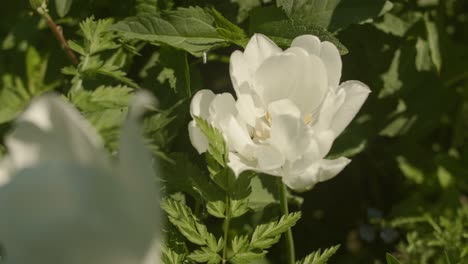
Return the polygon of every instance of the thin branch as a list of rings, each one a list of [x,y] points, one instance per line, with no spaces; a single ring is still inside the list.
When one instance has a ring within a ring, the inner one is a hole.
[[[64,36],[61,27],[56,24],[50,16],[45,8],[41,7],[40,6],[37,10],[37,11],[46,21],[49,27],[57,39],[60,43],[67,56],[72,63],[72,64],[76,66],[79,62],[73,51],[71,49],[67,42],[67,41]]]

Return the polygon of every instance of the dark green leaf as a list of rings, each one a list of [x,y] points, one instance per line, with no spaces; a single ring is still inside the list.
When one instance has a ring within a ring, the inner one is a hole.
[[[384,0],[278,0],[277,5],[283,8],[288,16],[292,19],[301,21],[306,24],[313,25],[328,29],[333,32],[339,29],[346,28],[349,24],[358,23],[377,16],[390,9],[391,7],[391,2]]]
[[[280,46],[285,47],[289,47],[293,39],[301,35],[310,34],[317,36],[323,41],[330,41],[336,45],[342,55],[348,53],[348,51],[344,45],[331,33],[320,27],[306,22],[293,20],[286,17],[283,11],[274,7],[268,7],[266,8],[260,8],[253,11],[252,10],[250,22],[250,33],[261,33],[266,35]]]

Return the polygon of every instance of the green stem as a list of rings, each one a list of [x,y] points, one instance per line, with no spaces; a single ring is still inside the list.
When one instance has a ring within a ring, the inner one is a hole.
[[[295,249],[293,236],[291,228],[288,228],[288,229],[285,234],[285,242],[287,261],[286,263],[291,264],[295,264]],[[277,178],[280,200],[281,214],[284,215],[288,215],[289,213],[287,197],[287,190],[285,185],[280,177]]]
[[[230,201],[230,197],[227,193],[225,202],[226,206],[226,218],[225,216],[223,227],[224,231],[222,260],[222,262],[223,264],[227,263],[228,259],[227,253],[228,251],[228,235],[231,217]]]

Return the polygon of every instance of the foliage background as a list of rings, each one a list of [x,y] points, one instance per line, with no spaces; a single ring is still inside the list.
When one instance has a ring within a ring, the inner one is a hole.
[[[229,79],[228,60],[231,52],[242,47],[250,35],[256,32],[265,33],[283,45],[299,34],[313,33],[340,43],[349,51],[343,58],[343,80],[354,79],[368,84],[373,92],[356,119],[334,146],[332,155],[353,156],[353,162],[333,180],[320,184],[310,191],[290,198],[297,203],[294,208],[303,211],[303,217],[294,228],[297,255],[301,257],[316,249],[341,244],[341,250],[329,263],[384,263],[385,253],[391,252],[404,263],[466,263],[468,252],[468,2],[461,0],[435,0],[351,1],[282,0],[272,1],[250,0],[149,0],[145,1],[75,0],[67,14],[60,19],[53,3],[49,3],[51,15],[62,28],[67,39],[74,41],[75,52],[80,58],[80,65],[73,67],[43,19],[32,11],[28,1],[4,1],[0,13],[0,133],[5,136],[13,119],[34,97],[51,90],[61,92],[73,102],[98,129],[110,150],[114,149],[118,128],[125,115],[127,103],[133,89],[143,88],[151,91],[160,99],[159,107],[145,119],[145,127],[155,155],[160,158],[167,194],[182,190],[186,192],[188,203],[197,205],[196,193],[183,183],[195,173],[205,174],[203,157],[198,156],[189,143],[186,126],[190,118],[188,111],[189,97],[198,90],[208,88],[218,92],[233,92]],[[213,37],[203,48],[210,48],[204,64],[200,44],[177,46],[173,39],[162,39],[160,32],[128,26],[124,19],[132,16],[167,17],[167,10],[191,6],[212,7],[240,29],[217,19],[215,33],[196,31],[185,33]],[[253,226],[278,210],[270,204],[262,213],[250,213],[238,223],[248,222]],[[270,203],[275,194],[254,189],[252,200],[263,206]],[[80,27],[79,23],[90,17],[111,19],[98,23],[89,20]],[[281,249],[279,244],[267,257],[271,260],[277,258]],[[202,210],[196,212],[203,218],[207,214]],[[268,177],[262,182],[268,185]]]

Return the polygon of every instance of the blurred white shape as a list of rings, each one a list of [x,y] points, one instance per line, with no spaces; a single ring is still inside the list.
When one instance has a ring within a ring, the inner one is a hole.
[[[7,264],[23,264],[27,263],[44,264],[102,264],[106,263],[119,264],[141,264],[158,263],[160,236],[160,215],[158,189],[149,151],[144,146],[138,120],[153,97],[140,93],[135,96],[128,119],[122,130],[118,162],[110,159],[97,133],[75,108],[57,95],[47,95],[33,101],[29,108],[18,118],[13,131],[5,140],[9,153],[0,162],[0,243],[4,249]]]

